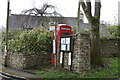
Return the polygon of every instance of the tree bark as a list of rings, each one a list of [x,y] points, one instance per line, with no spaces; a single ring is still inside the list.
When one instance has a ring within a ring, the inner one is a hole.
[[[92,15],[91,11],[92,13],[91,8],[91,1],[90,0],[86,0],[86,5],[85,2],[82,0],[81,1],[81,5],[85,14],[85,15],[87,18],[91,26],[91,61],[92,65],[102,65],[101,55],[100,57],[101,53],[100,52],[100,39],[99,30],[100,20],[100,16],[101,4],[100,0],[95,0],[95,13],[93,17]]]
[[[77,22],[76,33],[79,33],[80,29],[79,31],[80,25],[80,1],[78,4],[78,9],[77,18]]]
[[[99,28],[99,19],[97,19],[93,17],[91,21],[91,61],[92,65],[102,65],[101,55],[100,57],[101,54],[100,49],[100,41]]]

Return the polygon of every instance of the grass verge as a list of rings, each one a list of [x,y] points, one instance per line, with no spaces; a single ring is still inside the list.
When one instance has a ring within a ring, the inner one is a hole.
[[[72,72],[66,71],[68,70],[58,68],[56,69],[52,67],[53,68],[45,68],[40,71],[36,72],[36,74],[42,78],[118,78],[118,74],[119,76],[118,71],[118,58],[106,58],[106,61],[110,62],[109,63],[109,67],[103,69],[97,68],[89,70],[91,71],[86,72],[86,74],[84,75],[80,75]]]

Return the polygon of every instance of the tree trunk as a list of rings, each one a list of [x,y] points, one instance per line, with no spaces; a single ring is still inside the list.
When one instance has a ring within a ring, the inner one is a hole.
[[[78,9],[77,18],[77,22],[76,33],[77,33],[81,30],[79,29],[80,27],[80,1],[78,4]]]
[[[101,54],[100,53],[100,41],[99,28],[99,19],[92,17],[91,24],[91,61],[92,65],[102,65],[101,55],[100,57]]]
[[[85,0],[79,0],[81,1],[81,5],[85,14],[85,16],[86,16],[88,20],[91,25],[91,63],[93,66],[96,65],[102,65],[101,55],[100,50],[100,40],[99,42],[100,38],[99,31],[100,19],[100,15],[101,5],[101,1],[99,0],[95,0],[95,12],[93,17],[92,15],[91,4],[91,0],[86,0],[86,4],[84,1]]]

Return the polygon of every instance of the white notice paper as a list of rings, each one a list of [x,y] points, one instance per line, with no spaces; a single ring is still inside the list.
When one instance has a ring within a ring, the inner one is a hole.
[[[53,42],[53,46],[57,45],[56,44],[54,39]]]
[[[70,51],[70,44],[68,44],[67,47],[67,51]]]
[[[66,45],[61,45],[61,50],[66,50]]]
[[[61,44],[65,44],[65,38],[61,38]]]
[[[69,52],[69,56],[68,63],[69,67],[71,64],[71,52]]]
[[[57,41],[53,40],[53,53],[56,53],[56,42]]]
[[[70,38],[66,38],[66,44],[70,44]]]
[[[54,55],[56,52],[56,47],[54,45],[53,50]]]
[[[63,53],[63,52],[60,52],[60,62],[62,65]]]

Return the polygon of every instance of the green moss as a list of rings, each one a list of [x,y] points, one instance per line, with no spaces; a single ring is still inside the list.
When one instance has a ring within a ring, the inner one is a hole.
[[[97,16],[93,16],[94,19],[98,19],[100,17]]]
[[[92,63],[93,67],[95,65],[101,65],[102,63],[102,59],[100,58],[94,58],[96,59],[91,59],[93,60]]]

